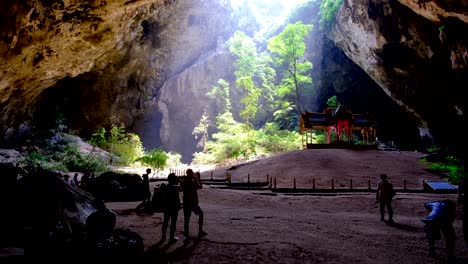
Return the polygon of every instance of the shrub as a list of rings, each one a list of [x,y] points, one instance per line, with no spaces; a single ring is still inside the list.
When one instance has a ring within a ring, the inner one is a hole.
[[[201,152],[197,152],[193,154],[194,157],[192,161],[192,164],[196,165],[203,164],[207,164],[214,163],[215,161],[215,159],[212,154]]]
[[[141,141],[138,135],[133,133],[129,133],[125,131],[125,126],[121,124],[122,125],[112,125],[111,129],[108,133],[105,128],[100,128],[94,133],[89,141],[93,145],[102,148],[110,152],[112,159],[112,164],[125,165],[131,165],[133,162],[144,154],[144,149]]]
[[[326,135],[324,131],[315,131],[312,136],[312,143],[315,144],[326,144],[327,142]]]
[[[299,149],[301,148],[301,137],[299,133],[295,131],[281,130],[279,129],[279,125],[275,123],[267,123],[264,127],[257,132],[256,136],[258,145],[263,149],[266,154],[283,152],[288,151]]]
[[[444,174],[449,174],[448,180],[454,184],[458,184],[461,179],[468,177],[468,173],[465,169],[463,162],[459,159],[453,156],[447,156],[443,162],[432,162],[434,163],[429,162],[425,159],[423,159],[423,163],[427,164],[427,170],[431,171],[435,173]]]
[[[27,167],[28,167],[34,170],[35,171],[39,168],[43,168],[43,165],[48,161],[48,157],[46,155],[36,152],[30,152],[32,153],[28,153],[25,158],[21,161],[21,163],[25,163]]]
[[[150,167],[157,173],[161,170],[165,168],[169,155],[161,149],[152,149],[149,153],[135,160],[146,166]]]
[[[100,173],[108,170],[109,169],[105,162],[91,153],[87,154],[83,154],[79,152],[77,145],[73,144],[68,144],[65,151],[59,154],[57,158],[69,171],[78,171],[82,172],[89,171]]]
[[[169,167],[176,167],[182,165],[181,158],[182,160],[182,158],[181,154],[173,152],[169,152],[168,154],[167,152],[168,158],[166,162],[166,166]]]

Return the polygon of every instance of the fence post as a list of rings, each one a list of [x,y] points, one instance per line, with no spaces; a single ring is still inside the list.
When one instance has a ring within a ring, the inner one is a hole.
[[[294,177],[293,182],[293,188],[295,192],[296,190],[296,180]]]
[[[350,181],[350,190],[353,190],[353,182],[351,178]]]
[[[277,181],[275,177],[274,179],[274,188],[276,191],[277,187]]]
[[[226,172],[226,181],[229,183],[231,183],[231,174],[228,172]]]
[[[424,185],[425,187],[426,180],[423,180],[423,191],[424,189]]]
[[[331,182],[331,189],[334,190],[335,189],[334,186],[334,180],[332,177]]]
[[[273,184],[271,183],[273,183],[273,179],[271,177],[269,183],[269,188],[271,189]]]
[[[316,188],[315,179],[314,177],[312,182],[313,184],[313,188],[315,191]]]
[[[213,171],[211,171],[210,174],[210,180],[213,181]]]
[[[368,190],[371,190],[371,181],[369,176],[368,181]]]
[[[404,179],[403,181],[404,187],[405,192],[407,189],[406,179]]]
[[[266,177],[266,181],[268,184],[269,180],[269,174],[267,172]]]
[[[250,183],[250,174],[248,172],[248,183]]]

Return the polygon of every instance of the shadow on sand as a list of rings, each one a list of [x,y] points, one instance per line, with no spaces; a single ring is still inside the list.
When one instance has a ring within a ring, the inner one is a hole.
[[[168,243],[164,244],[164,241],[160,241],[149,248],[145,253],[144,258],[146,263],[171,263],[177,261],[181,261],[185,259],[192,254],[193,250],[197,247],[201,240],[196,239],[191,241],[187,244],[178,242],[176,243]],[[172,247],[178,247],[173,250],[168,251]]]
[[[423,231],[420,228],[413,226],[400,223],[385,221],[388,226],[394,227],[398,229],[410,232],[416,232]]]

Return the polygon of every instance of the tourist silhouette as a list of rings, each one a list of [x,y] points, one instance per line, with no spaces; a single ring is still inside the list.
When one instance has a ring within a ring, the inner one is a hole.
[[[160,190],[163,192],[163,209],[164,215],[162,229],[162,234],[161,241],[164,241],[166,238],[166,233],[169,222],[171,220],[170,233],[170,238],[169,243],[173,243],[179,239],[175,237],[176,225],[178,216],[178,212],[181,207],[179,195],[181,189],[178,185],[178,179],[174,172],[168,175],[168,185],[164,187],[164,190]]]
[[[387,209],[389,217],[388,221],[393,224],[393,217],[392,200],[395,195],[395,192],[393,186],[388,180],[388,178],[386,174],[381,174],[380,176],[381,180],[378,184],[376,195],[376,199],[380,204],[380,209],[381,221],[385,220],[384,215],[385,217],[385,206]]]
[[[185,238],[184,243],[187,243],[189,238],[189,225],[191,214],[192,212],[199,216],[199,221],[198,238],[200,238],[207,235],[207,233],[203,231],[203,226],[204,214],[202,210],[199,205],[198,195],[197,190],[202,188],[202,186],[200,178],[195,178],[194,173],[192,169],[186,170],[187,178],[181,183],[181,187],[183,192],[183,201],[184,223],[184,228]]]
[[[142,191],[143,195],[142,202],[137,206],[135,210],[138,211],[139,211],[143,208],[149,205],[151,201],[151,194],[149,182],[149,176],[151,173],[151,169],[149,168],[146,169],[146,174],[143,174],[142,177]]]

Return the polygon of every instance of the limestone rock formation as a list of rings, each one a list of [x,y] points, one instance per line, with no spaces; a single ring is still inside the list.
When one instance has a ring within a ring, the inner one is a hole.
[[[456,144],[462,134],[458,131],[446,130],[448,124],[465,124],[460,126],[462,132],[467,122],[465,113],[467,104],[463,89],[466,85],[468,74],[468,35],[467,18],[468,3],[461,1],[397,0],[376,1],[372,0],[359,0],[355,1],[345,0],[337,15],[337,20],[329,36],[344,53],[358,65],[397,103],[417,118],[421,136],[434,137],[437,143]]]
[[[205,109],[213,120],[217,113],[214,112],[209,99],[205,94],[212,90],[213,85],[217,85],[218,78],[232,79],[232,72],[233,58],[225,51],[221,50],[218,52],[213,52],[182,72],[167,79],[161,89],[157,102],[151,105],[151,109],[137,124],[137,131],[149,148],[155,148],[161,145],[168,149],[182,154],[185,161],[190,161],[193,153],[197,151],[196,144],[192,131],[198,124]]]
[[[83,1],[1,1],[0,50],[0,108],[2,112],[0,136],[6,141],[15,139],[34,128],[50,128],[65,119],[69,127],[89,135],[96,127],[108,125],[113,115],[130,127],[134,124],[135,118],[144,113],[145,107],[158,93],[158,89],[166,79],[181,72],[218,43],[230,30],[231,16],[228,0],[204,1],[139,0],[127,1],[121,0]]]
[[[0,141],[2,146],[20,139],[32,131],[43,130],[64,125],[79,132],[83,136],[88,136],[98,127],[109,126],[114,116],[140,135],[147,148],[162,146],[182,153],[186,161],[195,150],[195,141],[191,133],[209,102],[205,95],[218,78],[231,78],[227,69],[233,59],[222,51],[221,45],[240,25],[232,11],[228,0],[98,0],[32,0],[5,0],[0,2]],[[401,113],[391,117],[397,108],[388,98],[412,115],[416,121],[421,136],[434,137],[436,143],[447,143],[456,145],[466,127],[466,100],[463,89],[468,80],[467,1],[419,0],[344,0],[331,31],[314,36],[317,50],[307,56],[323,59],[314,62],[315,69],[312,75],[317,88],[316,101],[324,101],[330,89],[364,103],[374,100],[373,107],[397,123],[406,117]],[[401,129],[406,134],[407,127],[394,126],[389,123],[388,128]],[[445,129],[454,124],[464,124],[455,129]],[[243,24],[251,31],[256,27],[247,25]]]

